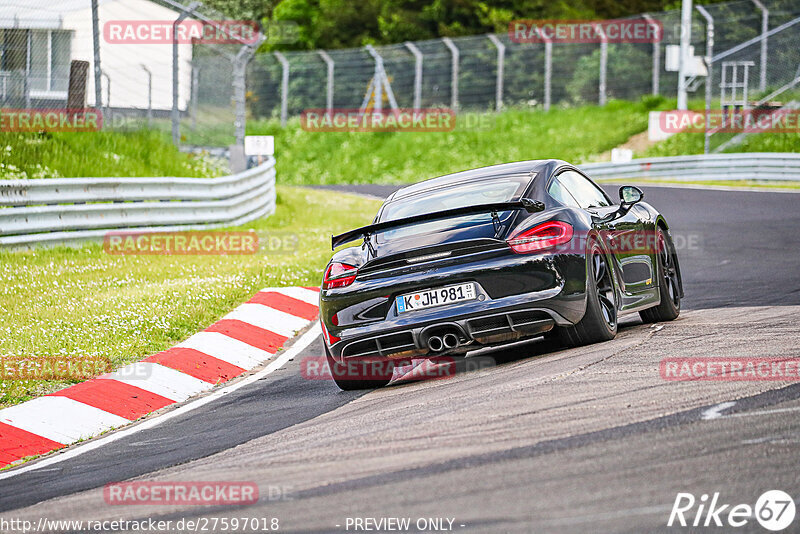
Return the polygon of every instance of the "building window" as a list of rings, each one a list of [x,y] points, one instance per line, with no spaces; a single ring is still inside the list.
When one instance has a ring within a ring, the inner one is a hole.
[[[66,92],[68,88],[71,53],[71,32],[60,30],[41,30],[7,29],[0,31],[0,71],[24,73],[28,74],[28,87],[30,91],[55,92]]]
[[[27,66],[27,30],[11,29],[0,30],[0,37],[2,37],[2,41],[0,41],[0,70],[9,71],[26,70]]]
[[[30,82],[32,90],[66,92],[68,87],[71,50],[71,36],[69,31],[45,31],[33,30],[31,34],[30,61]]]
[[[50,83],[50,90],[66,92],[68,90],[71,55],[71,32],[65,31],[50,31],[51,38],[50,69],[51,74]]]

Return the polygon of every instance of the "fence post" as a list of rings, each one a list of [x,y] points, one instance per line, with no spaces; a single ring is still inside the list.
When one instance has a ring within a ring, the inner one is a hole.
[[[31,99],[30,76],[27,71],[23,79],[23,87],[25,106],[27,109],[31,109]],[[102,104],[102,97],[101,102],[97,107],[97,109],[100,109]],[[28,35],[31,35],[30,31]]]
[[[690,57],[689,56],[689,49],[691,42],[692,6],[692,0],[682,0],[681,9],[680,53],[679,60],[678,82],[677,95],[677,104],[678,110],[687,110],[688,101],[687,88],[687,83]]]
[[[100,57],[99,28],[98,0],[92,0],[91,6],[92,18],[93,44],[94,70],[95,92],[95,108],[99,110],[102,108],[101,68]]]
[[[549,112],[551,105],[552,72],[552,60],[553,46],[552,41],[549,39],[545,41],[545,63],[544,86],[544,110]]]
[[[375,65],[373,80],[370,87],[374,92],[374,102],[373,111],[378,113],[382,112],[383,84],[384,71],[382,58],[371,45],[367,45],[366,50],[373,58]],[[370,94],[368,93],[365,99],[363,108],[366,109]]]
[[[608,40],[604,31],[600,25],[594,25],[601,39],[599,83],[598,90],[599,94],[598,99],[599,106],[605,106],[607,102],[607,72],[608,50]]]
[[[289,63],[285,56],[280,52],[274,52],[275,56],[281,64],[282,68],[281,97],[281,126],[285,127],[288,120],[288,101],[289,79]]]
[[[503,83],[504,67],[506,47],[495,34],[489,34],[488,37],[496,47],[498,52],[497,61],[497,71],[496,94],[496,111],[501,111],[503,104]]]
[[[759,91],[766,91],[767,58],[768,54],[768,48],[767,37],[768,29],[769,11],[763,3],[759,0],[750,0],[762,11],[762,19],[760,60],[760,72]]]
[[[319,50],[318,53],[326,64],[327,68],[327,79],[326,102],[326,106],[328,113],[331,113],[333,108],[334,88],[334,76],[335,62],[327,52],[323,50]]]
[[[652,94],[656,96],[660,93],[660,43],[655,39],[652,44],[653,51],[652,62]],[[653,18],[648,14],[643,14],[643,18],[652,26],[657,28],[657,25]]]
[[[704,154],[708,154],[710,149],[710,137],[709,124],[712,93],[713,80],[712,63],[711,58],[713,58],[714,34],[714,19],[706,9],[702,5],[697,5],[696,8],[706,20],[706,51],[704,60],[708,71],[705,83],[705,109],[704,132]]]
[[[101,70],[101,79],[103,76],[106,80],[106,96],[104,116],[104,123],[105,125],[105,120],[110,118],[110,103],[111,83],[110,78],[107,73]]]
[[[383,66],[381,57],[376,52],[373,56],[375,60],[375,71],[373,89],[374,87],[374,103],[373,110],[380,114],[382,111],[383,87]],[[367,45],[369,50],[370,45]]]
[[[383,92],[385,89],[390,106],[393,111],[398,111],[398,106],[396,100],[387,76],[385,70],[384,62],[382,57],[372,45],[366,45],[365,49],[373,58],[375,62],[375,73],[370,88],[375,90],[375,105],[374,110],[380,113],[382,110],[382,104]],[[364,110],[368,104],[369,96],[369,91],[366,96],[361,109]]]
[[[243,146],[246,129],[246,67],[250,58],[249,51],[251,50],[248,45],[244,45],[232,59],[233,75],[233,79],[232,83],[235,106],[235,117],[234,121],[235,131],[236,145]]]
[[[172,31],[172,105],[171,115],[172,127],[172,138],[173,144],[177,146],[180,141],[180,133],[179,90],[179,65],[178,61],[179,49],[179,26],[200,3],[195,1],[191,3],[188,7],[182,7],[181,11],[177,19],[173,22]]]
[[[193,132],[196,129],[198,108],[199,74],[200,68],[198,67],[192,62],[191,66],[192,72],[191,104],[191,128]]]
[[[460,55],[459,50],[449,37],[442,38],[443,43],[447,46],[451,53],[452,58],[451,79],[451,107],[454,111],[458,109],[459,105],[458,103],[459,99],[459,86],[458,82],[459,72],[459,59]]]
[[[423,55],[419,49],[412,42],[406,42],[405,45],[414,56],[415,58],[414,99],[413,108],[419,110],[421,106],[422,83],[423,67]]]
[[[144,64],[140,64],[141,68],[147,73],[148,79],[148,97],[147,120],[147,127],[150,128],[152,120],[152,71]]]

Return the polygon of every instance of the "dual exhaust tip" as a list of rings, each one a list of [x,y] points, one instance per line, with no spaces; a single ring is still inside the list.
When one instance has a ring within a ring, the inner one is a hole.
[[[444,350],[450,350],[458,347],[460,343],[459,338],[455,333],[450,332],[445,334],[442,336],[431,336],[428,340],[427,344],[429,349],[434,352],[440,352]]]

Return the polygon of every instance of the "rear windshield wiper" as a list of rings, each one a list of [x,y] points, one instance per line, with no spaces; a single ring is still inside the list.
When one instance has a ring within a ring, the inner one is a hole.
[[[394,220],[381,222],[355,229],[332,237],[332,250],[340,245],[360,238],[364,238],[389,229],[412,225],[431,221],[447,219],[471,214],[494,213],[519,209],[523,209],[531,213],[539,212],[545,209],[545,205],[540,201],[527,198],[521,198],[515,201],[468,206]]]

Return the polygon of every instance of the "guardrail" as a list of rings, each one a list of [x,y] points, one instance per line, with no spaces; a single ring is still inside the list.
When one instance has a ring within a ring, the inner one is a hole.
[[[579,166],[591,177],[599,179],[606,178],[661,178],[690,181],[757,180],[800,181],[800,154],[786,153],[738,153],[728,154],[697,155],[641,159],[635,159],[625,163],[590,163]]]
[[[219,178],[87,178],[0,180],[0,246],[18,247],[39,244],[63,244],[101,238],[110,230],[161,231],[195,230],[239,225],[273,213],[275,209],[275,159],[271,158],[262,165],[238,174]]]

